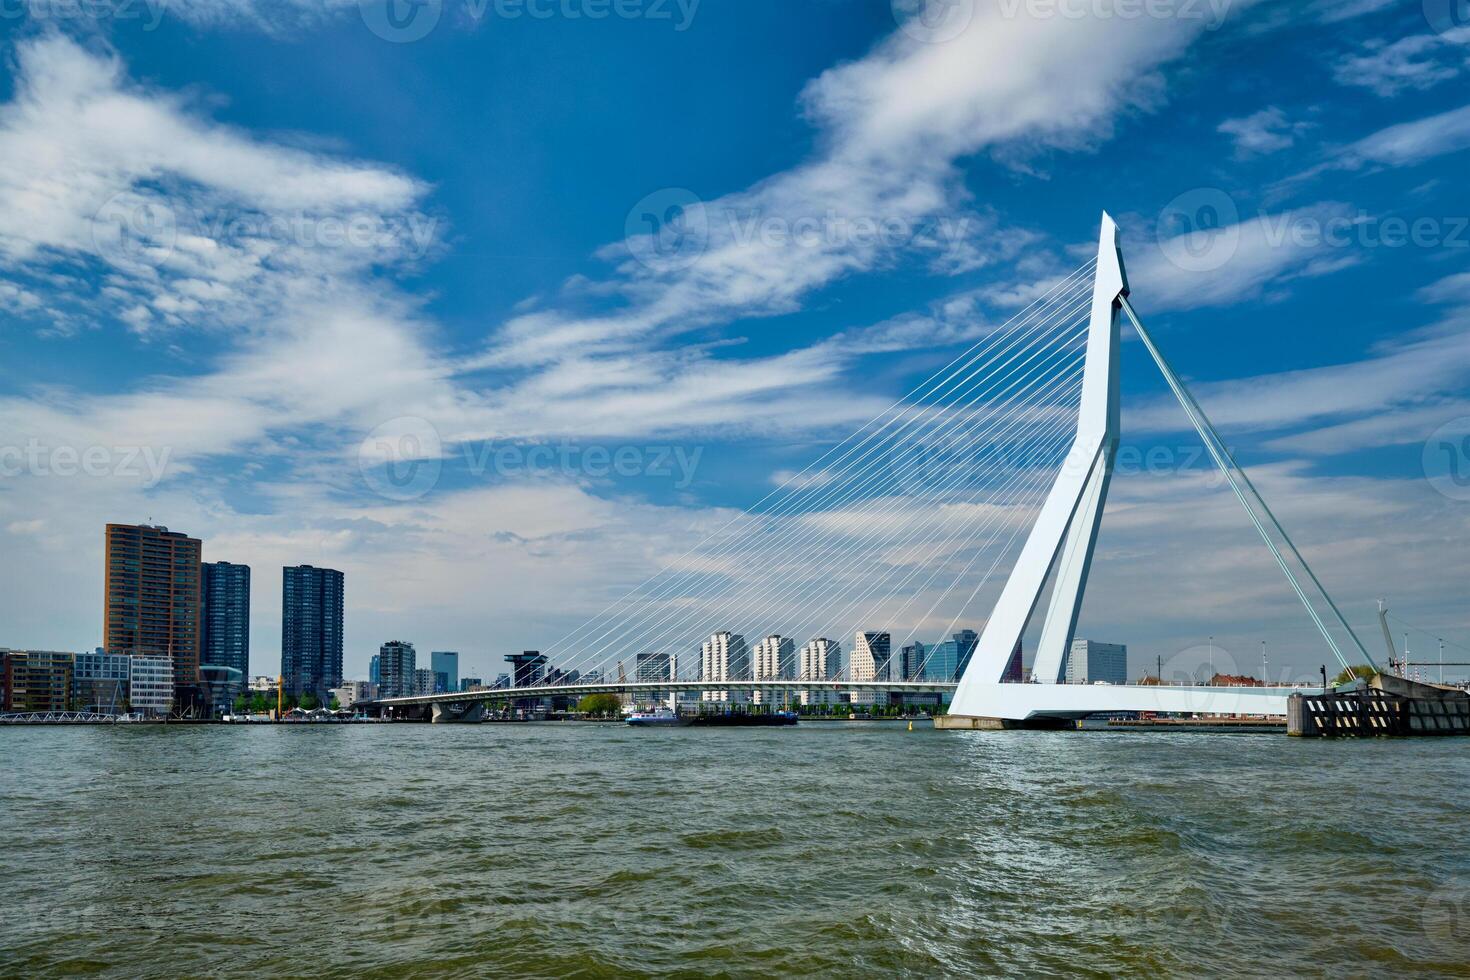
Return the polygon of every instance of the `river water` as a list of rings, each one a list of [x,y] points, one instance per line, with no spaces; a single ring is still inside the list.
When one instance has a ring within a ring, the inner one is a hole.
[[[501,975],[510,976],[651,974],[1048,974],[1277,975],[1288,973],[1470,975],[1470,739],[1320,742],[1261,735],[937,732],[926,726],[831,722],[780,730],[633,730],[600,724],[0,729],[0,975]]]

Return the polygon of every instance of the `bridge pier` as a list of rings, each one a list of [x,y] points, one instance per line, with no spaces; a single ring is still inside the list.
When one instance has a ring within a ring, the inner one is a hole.
[[[486,706],[483,700],[465,703],[433,703],[431,721],[434,724],[473,724],[482,722],[486,714]]]
[[[1027,719],[1012,719],[1004,718],[946,714],[935,716],[933,720],[935,729],[946,730],[983,730],[988,731],[1011,730],[1068,730],[1076,727],[1076,722],[1071,719],[1046,717],[1035,717]]]

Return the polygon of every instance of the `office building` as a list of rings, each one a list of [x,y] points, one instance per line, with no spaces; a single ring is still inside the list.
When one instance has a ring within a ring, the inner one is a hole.
[[[850,659],[850,680],[856,682],[886,681],[891,679],[891,636],[885,632],[870,632],[858,631],[855,635],[854,646]],[[888,697],[871,689],[854,690],[850,694],[850,701],[855,704],[868,704],[887,703]]]
[[[107,524],[105,538],[103,648],[110,653],[169,658],[175,672],[175,687],[190,690],[197,685],[202,649],[201,541],[162,526]]]
[[[174,678],[178,672],[168,657],[135,656],[130,664],[129,704],[132,712],[152,716],[167,715],[172,708],[175,694]]]
[[[798,659],[798,678],[802,680],[835,680],[841,672],[841,659],[840,644],[826,638],[813,638],[801,648]],[[808,690],[801,691],[801,703],[805,706],[837,703],[839,699],[838,692],[834,690]]]
[[[672,681],[676,674],[676,661],[669,653],[647,652],[636,654],[634,679],[639,683],[655,683]],[[668,700],[671,691],[664,690],[643,690],[636,692],[635,701],[648,703]],[[589,678],[584,678],[590,683],[595,681]]]
[[[902,647],[898,661],[898,679],[905,680],[919,680],[922,676],[922,672],[925,666],[928,652],[924,644],[918,641]]]
[[[436,674],[435,687],[435,693],[451,693],[459,690],[459,653],[451,651],[436,651],[431,653],[431,670]]]
[[[128,708],[131,658],[125,654],[107,653],[99,648],[95,652],[78,654],[74,657],[72,704],[74,710],[107,714],[121,713]]]
[[[250,566],[222,562],[201,564],[202,615],[201,664],[236,669],[242,677],[249,677],[250,619]]]
[[[232,713],[235,702],[245,687],[244,676],[238,668],[205,664],[200,667],[199,697],[195,707],[209,717],[217,717]]]
[[[458,690],[464,692],[477,691],[483,689],[483,680],[478,677],[473,677],[467,676],[460,679]]]
[[[1072,642],[1068,654],[1065,675],[1067,684],[1087,684],[1102,683],[1122,685],[1128,682],[1126,645],[1099,642],[1076,637]]]
[[[369,681],[374,684],[381,684],[381,679],[380,664],[381,662],[379,654],[375,654],[370,658],[369,673]]]
[[[934,681],[956,681],[968,666],[978,642],[978,636],[973,630],[965,629],[953,634],[951,638],[926,649],[922,679]]]
[[[518,688],[530,687],[542,683],[547,659],[537,651],[525,651],[519,654],[506,655],[505,659],[512,667],[511,686]]]
[[[343,678],[343,633],[344,577],[342,571],[303,565],[283,568],[282,617],[282,671],[286,694],[298,697],[309,693],[325,701],[330,690],[340,685]]]
[[[701,680],[712,682],[749,679],[751,670],[750,652],[744,637],[727,631],[713,633],[701,646]],[[743,703],[748,699],[744,692],[716,689],[708,689],[701,692],[701,699],[708,702]]]
[[[414,692],[416,667],[416,652],[412,644],[400,641],[391,641],[382,645],[378,654],[379,664],[379,691],[381,697],[386,698],[409,696]]]
[[[429,668],[418,668],[414,671],[412,695],[417,696],[424,696],[438,693],[436,689],[436,672]]]

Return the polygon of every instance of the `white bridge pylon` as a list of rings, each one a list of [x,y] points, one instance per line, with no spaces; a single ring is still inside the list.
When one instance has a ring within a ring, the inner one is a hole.
[[[1285,715],[1288,696],[1295,691],[1320,692],[1320,687],[1225,688],[1154,685],[1063,685],[1067,652],[1076,629],[1119,442],[1118,364],[1120,323],[1129,292],[1115,221],[1104,212],[1102,220],[1076,436],[987,623],[950,706],[950,717],[1018,721],[1049,718],[1076,718],[1099,712],[1128,711]],[[1037,609],[1049,578],[1054,580],[1034,659],[1031,683],[1000,683],[1006,665]],[[1189,405],[1184,406],[1239,497],[1236,481]],[[1315,620],[1317,615],[1265,530],[1256,524]],[[1172,387],[1178,381],[1149,344]],[[1342,655],[1323,628],[1335,654]]]

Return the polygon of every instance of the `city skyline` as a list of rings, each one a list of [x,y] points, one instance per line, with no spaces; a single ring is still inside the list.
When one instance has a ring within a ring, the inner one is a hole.
[[[359,677],[383,637],[413,634],[426,650],[473,650],[489,623],[513,650],[551,644],[677,556],[732,509],[749,505],[1075,265],[1102,207],[1120,218],[1136,302],[1354,623],[1371,633],[1377,597],[1435,636],[1470,646],[1456,582],[1469,577],[1459,421],[1470,417],[1463,348],[1466,187],[1441,175],[1464,154],[1461,35],[1414,4],[1365,3],[1334,17],[1313,3],[1287,14],[1244,2],[1210,19],[1007,18],[987,7],[945,44],[912,36],[885,3],[841,12],[752,2],[743,17],[706,7],[682,33],[616,22],[653,47],[589,49],[581,68],[602,80],[679,66],[722,124],[692,138],[678,101],[633,99],[542,114],[537,166],[492,100],[461,105],[462,81],[517,43],[547,43],[527,22],[478,33],[450,20],[416,43],[386,44],[350,5],[292,26],[367,63],[393,56],[366,91],[348,93],[313,73],[314,58],[259,31],[248,2],[171,11],[151,30],[120,21],[89,35],[52,23],[4,33],[9,86],[0,91],[0,158],[12,198],[39,217],[0,225],[0,304],[6,360],[27,370],[0,380],[0,464],[0,547],[24,560],[0,594],[12,646],[92,648],[99,525],[126,515],[184,529],[209,542],[205,555],[255,567],[252,655],[277,659],[275,568],[307,562],[350,577],[344,671]],[[1307,677],[1323,654],[1288,589],[1260,587],[1272,568],[1163,387],[1129,341],[1122,352],[1124,441],[1080,632],[1126,640],[1139,658],[1182,656],[1210,636],[1244,668],[1266,639],[1277,671]],[[405,69],[423,85],[416,141],[366,123],[378,84]],[[723,86],[777,19],[804,50],[737,98]],[[958,618],[977,626],[989,612],[986,596],[918,623],[831,622],[833,634],[868,625],[931,642]],[[141,122],[122,148],[98,140],[73,113],[122,104]],[[29,154],[66,132],[75,178],[57,192],[33,181],[51,168]],[[294,72],[290,99],[238,66],[265,57]],[[890,100],[893,79],[920,77],[933,102]],[[552,59],[536,63],[527,91],[557,91]],[[1117,162],[1144,145],[1152,155],[1147,183]],[[788,622],[741,622],[748,634],[801,631]],[[1379,542],[1370,555],[1354,538],[1369,514]],[[1241,77],[1231,53],[1249,49],[1261,72]],[[469,131],[484,143],[435,154]],[[591,151],[585,132],[616,134]],[[354,219],[380,234],[347,236]]]

